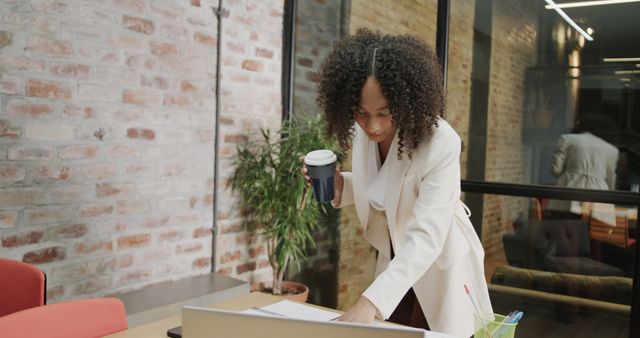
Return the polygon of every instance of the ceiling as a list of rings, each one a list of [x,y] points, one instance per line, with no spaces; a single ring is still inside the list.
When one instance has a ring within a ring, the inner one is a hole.
[[[568,8],[564,9],[565,13],[578,22],[583,29],[590,27],[594,30],[593,36],[594,40],[590,42],[586,41],[583,52],[583,64],[597,64],[601,63],[603,57],[640,57],[640,2],[618,4],[573,8]]]
[[[583,79],[588,80],[594,80],[605,77],[615,86],[627,86],[631,85],[635,87],[640,83],[640,61],[630,62],[603,62],[603,58],[640,58],[640,2],[631,2],[633,3],[616,4],[570,8],[563,9],[566,14],[585,30],[589,28],[593,29],[592,36],[594,40],[585,42],[581,55],[581,64]],[[619,70],[632,71],[637,71],[637,74],[614,75],[614,72]],[[630,79],[630,83],[617,81],[622,77]],[[572,2],[585,2],[583,1],[556,1],[557,4]],[[554,11],[550,9],[546,11]]]

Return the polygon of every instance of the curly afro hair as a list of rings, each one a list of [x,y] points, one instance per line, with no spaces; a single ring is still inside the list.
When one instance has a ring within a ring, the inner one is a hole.
[[[359,106],[362,88],[368,76],[374,76],[380,84],[383,95],[388,101],[393,123],[399,130],[399,159],[405,151],[410,158],[412,151],[416,149],[433,126],[438,126],[438,117],[444,117],[444,96],[442,74],[434,52],[424,41],[409,35],[383,35],[364,28],[358,30],[355,35],[345,37],[336,44],[321,66],[321,80],[319,85],[318,104],[324,110],[328,135],[337,137],[341,147],[347,150],[355,130],[355,122],[354,109]]]

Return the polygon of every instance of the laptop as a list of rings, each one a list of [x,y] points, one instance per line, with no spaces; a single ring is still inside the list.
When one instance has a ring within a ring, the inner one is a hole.
[[[426,338],[425,330],[401,326],[395,327],[389,325],[381,326],[375,326],[335,321],[313,321],[281,317],[264,316],[255,314],[208,308],[185,306],[182,313],[182,338],[214,338],[218,337],[225,338],[229,337],[244,338],[297,338],[301,337],[310,338],[338,338],[342,337],[357,338]]]

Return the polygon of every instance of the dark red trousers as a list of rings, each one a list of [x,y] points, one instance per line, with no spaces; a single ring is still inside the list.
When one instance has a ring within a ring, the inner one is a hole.
[[[412,288],[410,288],[394,311],[389,318],[388,321],[408,326],[429,330],[429,326],[414,292]],[[390,242],[391,252],[391,259],[395,256],[392,244]]]
[[[408,326],[429,330],[429,326],[417,299],[412,287],[405,295],[402,300],[391,315],[388,320],[392,322]]]

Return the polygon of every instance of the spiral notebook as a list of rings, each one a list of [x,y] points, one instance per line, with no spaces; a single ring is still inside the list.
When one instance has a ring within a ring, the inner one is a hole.
[[[283,300],[273,304],[261,307],[254,307],[241,312],[245,313],[265,316],[280,317],[323,322],[336,320],[340,317],[340,313],[324,310],[307,304],[299,303],[287,300]],[[381,327],[379,326],[386,326],[394,328],[398,328],[398,325],[385,322],[377,321],[370,325]]]
[[[341,314],[334,312],[325,310],[304,304],[287,300],[283,300],[276,303],[261,307],[254,307],[241,312],[244,313],[258,315],[306,320],[317,321],[332,321],[338,318]]]
[[[301,337],[310,338],[336,338],[340,337],[359,338],[420,338],[429,337],[424,330],[399,326],[392,327],[388,325],[384,327],[336,321],[324,317],[324,322],[314,315],[326,311],[316,312],[310,309],[305,309],[293,315],[299,317],[313,315],[315,320],[284,317],[285,313],[272,311],[274,307],[262,307],[258,310],[243,312],[185,306],[182,315],[182,337],[189,338],[236,337],[243,338],[297,338]],[[294,307],[287,303],[276,306],[274,310],[290,309]]]

